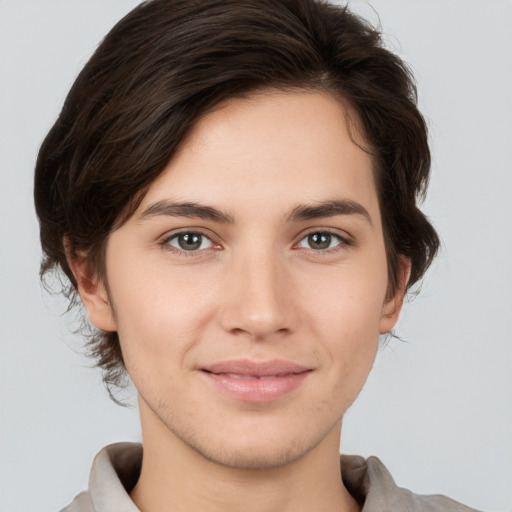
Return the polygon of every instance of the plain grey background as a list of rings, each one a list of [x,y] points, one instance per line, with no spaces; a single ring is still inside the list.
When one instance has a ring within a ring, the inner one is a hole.
[[[364,391],[344,419],[342,452],[380,456],[400,485],[421,493],[443,493],[477,508],[490,511],[512,511],[512,345],[511,341],[512,287],[510,256],[512,252],[512,55],[512,3],[508,0],[374,0],[371,7],[364,1],[350,2],[353,8],[376,22],[378,12],[387,43],[411,65],[419,84],[420,105],[429,123],[434,160],[430,194],[424,207],[441,234],[444,249],[426,278],[420,295],[405,307],[397,332],[407,341],[393,341],[380,353]],[[120,17],[139,2],[131,0],[0,0],[0,163],[1,409],[0,512],[57,511],[86,486],[92,456],[105,444],[122,440],[138,440],[140,436],[136,409],[122,409],[108,400],[98,373],[80,353],[82,340],[70,333],[72,318],[62,316],[64,301],[44,294],[37,279],[39,262],[38,229],[32,203],[32,173],[38,146],[53,122],[72,81],[104,34]]]

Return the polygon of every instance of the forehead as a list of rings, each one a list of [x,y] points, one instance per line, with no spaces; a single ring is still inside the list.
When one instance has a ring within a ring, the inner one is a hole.
[[[140,207],[145,209],[149,203],[161,200],[194,201],[228,205],[235,209],[247,210],[250,202],[253,207],[274,205],[293,207],[293,203],[303,203],[336,199],[341,196],[364,204],[365,208],[373,211],[377,205],[372,159],[354,138],[359,134],[350,128],[353,117],[347,119],[348,108],[330,94],[310,91],[283,92],[265,91],[243,98],[232,99],[223,103],[199,120],[182,143],[164,171],[151,186]]]

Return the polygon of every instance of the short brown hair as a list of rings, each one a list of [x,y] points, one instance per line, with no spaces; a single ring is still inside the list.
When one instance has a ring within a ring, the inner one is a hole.
[[[152,182],[166,167],[178,145],[197,120],[220,102],[265,88],[291,89],[300,88],[324,90],[343,100],[357,116],[357,126],[366,149],[373,157],[387,253],[389,293],[393,294],[398,284],[400,254],[411,260],[410,287],[421,278],[438,250],[439,241],[436,232],[416,204],[425,192],[431,166],[425,121],[416,106],[416,90],[412,75],[401,59],[383,47],[380,32],[345,8],[317,0],[149,0],[138,6],[111,30],[77,78],[59,116],[40,148],[35,175],[35,200],[44,255],[40,271],[43,277],[50,269],[61,269],[70,281],[69,294],[76,299],[76,282],[67,261],[64,239],[71,254],[85,250],[92,269],[102,275],[105,244],[110,232],[132,214]],[[118,383],[125,370],[117,332],[96,332],[88,344],[103,371],[107,387]]]

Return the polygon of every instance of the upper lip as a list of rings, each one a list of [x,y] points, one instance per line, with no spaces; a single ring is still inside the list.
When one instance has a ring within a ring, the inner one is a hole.
[[[283,360],[274,360],[258,362],[245,359],[231,360],[214,363],[200,368],[201,370],[210,372],[216,374],[230,374],[246,376],[255,376],[260,377],[285,375],[302,373],[311,370],[311,368],[292,362]]]

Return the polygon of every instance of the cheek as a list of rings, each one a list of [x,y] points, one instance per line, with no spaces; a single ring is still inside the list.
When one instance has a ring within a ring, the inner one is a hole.
[[[204,329],[214,315],[216,292],[201,275],[192,276],[188,273],[178,269],[160,268],[155,265],[144,269],[131,266],[129,272],[120,265],[113,266],[109,276],[109,286],[120,340],[127,367],[136,366],[138,361],[150,361],[157,366],[168,365],[181,360],[186,352],[198,343]]]
[[[304,294],[302,302],[310,306],[303,310],[308,319],[309,328],[313,330],[312,337],[318,340],[330,367],[333,385],[353,388],[358,393],[370,370],[378,347],[383,304],[386,292],[387,280],[382,277],[382,272],[373,270],[371,266],[359,270],[352,267],[349,272],[332,273],[325,279],[317,278],[315,286],[304,284],[300,295]]]
[[[387,285],[386,268],[382,265],[352,265],[317,273],[313,279],[310,275],[305,276],[296,290],[301,297],[301,302],[307,306],[306,310],[318,325],[338,333],[345,333],[345,338],[350,339],[357,343],[358,339],[357,333],[379,334],[379,323],[382,315]]]

